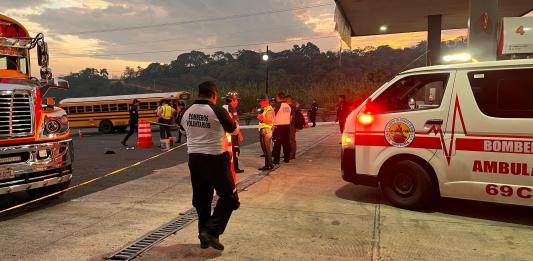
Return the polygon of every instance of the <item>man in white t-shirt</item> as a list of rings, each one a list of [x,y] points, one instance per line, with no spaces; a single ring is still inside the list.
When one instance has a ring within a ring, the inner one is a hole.
[[[285,102],[285,93],[277,93],[276,100],[277,104],[275,110],[275,114],[273,132],[274,146],[272,155],[274,164],[280,164],[280,158],[281,148],[283,147],[284,158],[284,162],[287,163],[290,161],[290,155],[291,151],[290,142],[290,126],[292,119],[292,111],[290,106]]]

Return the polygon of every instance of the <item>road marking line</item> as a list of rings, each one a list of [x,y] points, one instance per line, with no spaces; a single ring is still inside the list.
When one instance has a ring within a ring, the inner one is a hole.
[[[0,211],[0,214],[26,206],[58,195],[62,193],[70,191],[86,185],[109,176],[114,175],[144,163],[151,160],[162,156],[181,147],[187,145],[185,143],[170,149],[164,152],[158,154],[125,167],[116,170],[99,177],[95,178],[67,188],[65,189],[30,201],[16,205],[6,209]]]

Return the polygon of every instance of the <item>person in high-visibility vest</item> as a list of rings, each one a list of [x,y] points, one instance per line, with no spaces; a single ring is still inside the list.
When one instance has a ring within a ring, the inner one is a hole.
[[[272,158],[272,152],[271,148],[272,134],[273,134],[272,129],[275,116],[274,108],[270,105],[267,97],[260,100],[261,109],[257,116],[259,123],[258,127],[259,129],[260,143],[263,153],[265,156],[265,165],[258,169],[262,171],[271,170],[274,168]]]
[[[239,119],[237,110],[238,102],[239,98],[237,92],[228,92],[225,98],[226,105],[222,105],[228,112],[237,125],[239,125]],[[234,169],[235,173],[243,173],[245,170],[240,169],[239,165],[240,147],[240,142],[242,142],[244,138],[243,134],[239,131],[238,135],[231,135],[231,142],[232,148]]]
[[[160,102],[161,104],[157,109],[158,122],[161,124],[160,127],[160,139],[163,140],[168,139],[172,136],[170,128],[170,126],[172,122],[173,115],[175,114],[175,110],[169,105],[170,103],[168,100],[164,99]]]

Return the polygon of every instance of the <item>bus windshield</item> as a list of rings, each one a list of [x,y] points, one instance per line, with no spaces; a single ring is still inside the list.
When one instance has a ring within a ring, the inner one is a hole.
[[[27,58],[23,57],[13,56],[0,55],[0,70],[15,70],[21,73],[26,74],[28,73],[27,62]]]

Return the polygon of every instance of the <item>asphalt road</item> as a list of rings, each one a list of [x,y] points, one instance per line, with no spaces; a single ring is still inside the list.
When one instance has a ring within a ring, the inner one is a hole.
[[[119,143],[126,133],[119,133],[103,135],[92,129],[86,129],[82,138],[77,137],[78,130],[72,130],[75,153],[73,167],[73,178],[70,186],[85,182],[122,168],[129,166],[143,160],[162,153],[160,149],[156,147],[159,143],[158,138],[159,133],[155,130],[152,134],[155,146],[151,148],[139,149],[128,149]],[[0,218],[8,218],[38,210],[42,208],[78,198],[113,186],[146,176],[151,174],[154,170],[168,168],[187,161],[186,146],[184,145],[177,149],[139,165],[80,187],[70,191],[56,199],[49,199],[38,202],[9,213]],[[0,196],[0,210],[32,200],[25,192],[21,192]],[[245,137],[242,146],[258,142],[257,129],[244,129],[243,133]],[[136,136],[132,136],[129,141],[130,146],[136,143]]]

